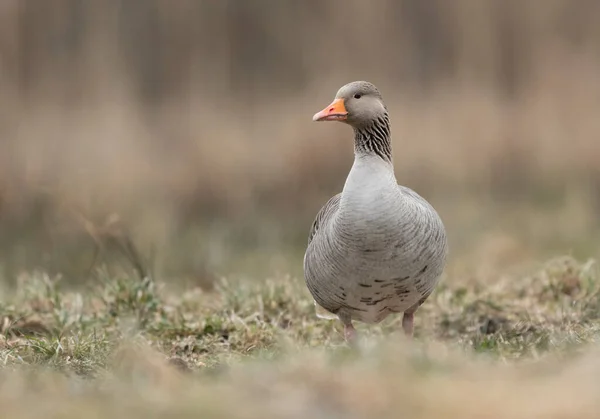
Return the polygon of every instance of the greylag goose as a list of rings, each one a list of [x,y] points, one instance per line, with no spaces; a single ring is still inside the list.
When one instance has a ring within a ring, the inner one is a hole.
[[[317,214],[309,233],[308,244],[304,258],[304,273],[306,285],[314,299],[317,317],[332,319],[338,318],[344,326],[344,338],[352,344],[357,336],[352,320],[372,324],[378,323],[392,313],[403,313],[402,328],[409,339],[413,334],[413,318],[415,312],[431,294],[437,284],[445,266],[448,249],[445,227],[437,213],[429,203],[414,191],[397,183],[393,167],[389,116],[381,95],[373,84],[363,81],[355,81],[340,88],[331,104],[313,116],[313,121],[342,121],[354,129],[354,162],[341,192],[329,199]]]

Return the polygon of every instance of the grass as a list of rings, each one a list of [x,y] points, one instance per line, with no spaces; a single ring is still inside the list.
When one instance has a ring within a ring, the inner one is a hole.
[[[487,417],[591,417],[599,403],[583,383],[595,387],[600,366],[594,345],[600,336],[600,277],[594,260],[579,262],[567,256],[551,260],[528,274],[508,275],[491,283],[467,283],[461,278],[447,278],[417,314],[415,342],[408,342],[399,334],[401,317],[390,318],[376,327],[357,324],[362,340],[357,350],[346,347],[338,323],[321,320],[314,315],[314,306],[301,280],[289,276],[256,281],[219,280],[211,291],[159,283],[126,275],[119,276],[102,269],[95,270],[93,285],[75,290],[61,286],[61,280],[38,272],[20,276],[16,289],[0,303],[0,404],[15,417],[34,417],[42,412],[48,417],[164,417],[289,417],[396,417],[401,411],[405,417],[479,417],[483,408]],[[568,396],[577,397],[577,405],[564,398]],[[34,406],[25,402],[35,396]]]

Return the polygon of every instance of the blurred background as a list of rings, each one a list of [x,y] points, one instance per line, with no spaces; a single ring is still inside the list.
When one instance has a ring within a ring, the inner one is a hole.
[[[39,269],[77,283],[93,278],[101,267],[118,270],[141,264],[162,279],[209,286],[220,275],[254,278],[284,274],[302,276],[302,258],[313,217],[328,198],[340,191],[353,160],[352,131],[342,124],[314,124],[310,117],[329,103],[340,86],[354,80],[369,80],[380,88],[391,114],[397,181],[416,190],[437,208],[449,229],[451,252],[449,280],[470,276],[483,277],[519,264],[558,254],[597,256],[600,249],[600,2],[589,0],[373,0],[285,1],[249,0],[2,0],[0,10],[0,274],[10,285],[21,272]]]

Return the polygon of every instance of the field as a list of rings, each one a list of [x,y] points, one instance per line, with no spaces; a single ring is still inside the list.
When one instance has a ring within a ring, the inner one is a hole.
[[[0,407],[11,418],[259,418],[279,417],[302,418],[596,418],[600,409],[596,388],[600,374],[600,239],[600,9],[595,2],[564,0],[455,0],[379,0],[374,8],[361,0],[284,2],[230,0],[226,2],[148,0],[144,1],[4,0],[0,12]],[[362,78],[378,85],[391,114],[395,171],[399,182],[416,190],[436,207],[448,229],[451,256],[439,287],[415,315],[415,341],[403,338],[400,315],[375,326],[356,324],[361,340],[356,349],[345,345],[339,323],[318,319],[303,280],[302,263],[309,228],[320,205],[341,189],[352,162],[351,130],[341,124],[313,124],[311,116],[330,102],[340,85]]]
[[[60,291],[60,283],[42,273],[21,276],[15,294],[1,306],[2,334],[0,354],[3,366],[0,396],[4,411],[15,417],[166,417],[307,417],[397,417],[530,418],[595,417],[599,404],[595,391],[600,365],[596,344],[599,334],[600,277],[594,261],[579,263],[570,258],[560,258],[544,264],[526,276],[500,279],[491,284],[443,284],[418,314],[416,342],[407,342],[399,332],[399,318],[384,322],[380,327],[358,328],[363,340],[354,350],[344,344],[338,324],[315,319],[313,306],[302,283],[295,278],[279,277],[254,283],[221,280],[210,293],[197,288],[182,290],[125,277],[112,277],[100,271],[97,283],[77,292]]]

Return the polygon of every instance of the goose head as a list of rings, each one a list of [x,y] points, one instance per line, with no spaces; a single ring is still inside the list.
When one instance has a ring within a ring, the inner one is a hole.
[[[366,125],[369,125],[387,113],[386,107],[379,91],[373,84],[365,81],[354,81],[343,86],[339,89],[332,103],[313,116],[313,121],[338,121],[346,123],[356,128]]]

